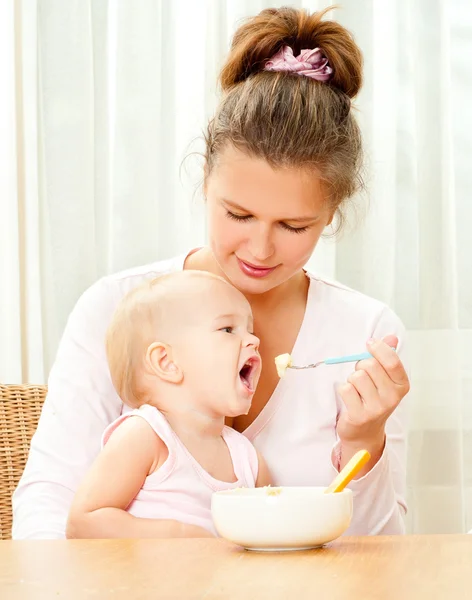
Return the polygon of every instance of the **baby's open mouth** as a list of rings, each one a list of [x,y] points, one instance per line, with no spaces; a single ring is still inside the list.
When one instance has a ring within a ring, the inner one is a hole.
[[[256,357],[250,357],[245,363],[239,372],[239,376],[243,384],[249,391],[254,392],[254,383],[257,367],[259,363],[259,359]]]

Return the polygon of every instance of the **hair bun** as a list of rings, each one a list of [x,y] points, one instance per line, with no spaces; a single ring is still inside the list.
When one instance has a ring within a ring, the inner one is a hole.
[[[363,63],[362,54],[351,33],[337,22],[322,19],[331,8],[310,14],[304,9],[286,7],[278,9],[266,9],[243,23],[234,34],[230,52],[220,75],[221,88],[226,91],[252,74],[262,70],[266,61],[272,57],[282,46],[289,45],[297,56],[302,50],[319,47],[327,58],[333,70],[332,79],[326,84],[338,89],[352,99],[357,95],[362,85],[362,71]]]

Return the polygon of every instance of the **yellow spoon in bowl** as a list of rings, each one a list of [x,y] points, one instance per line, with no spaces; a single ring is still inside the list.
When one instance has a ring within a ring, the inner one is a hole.
[[[325,489],[324,493],[340,493],[367,463],[371,457],[370,453],[366,450],[361,450],[354,455],[340,472],[329,486]]]

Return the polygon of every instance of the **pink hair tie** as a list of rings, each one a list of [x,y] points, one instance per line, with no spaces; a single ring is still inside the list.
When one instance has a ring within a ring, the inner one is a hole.
[[[329,81],[334,70],[329,66],[327,59],[319,48],[302,50],[296,58],[291,47],[284,46],[269,60],[265,64],[264,70],[276,72],[292,72],[323,82]]]

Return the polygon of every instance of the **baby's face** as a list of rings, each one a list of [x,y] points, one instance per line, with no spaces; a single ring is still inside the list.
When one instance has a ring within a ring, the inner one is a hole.
[[[236,416],[248,413],[261,371],[261,360],[258,352],[259,340],[253,333],[253,320],[250,305],[244,296],[234,288],[222,281],[203,278],[191,283],[188,295],[184,301],[188,304],[184,321],[178,324],[182,329],[182,335],[172,346],[175,360],[184,373],[183,384],[188,386],[200,409],[206,411],[213,416]]]

